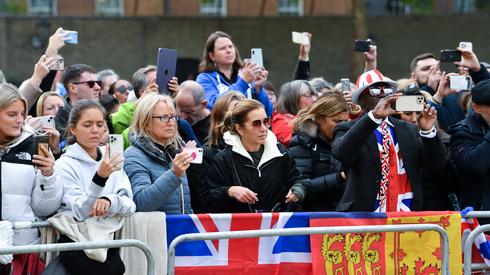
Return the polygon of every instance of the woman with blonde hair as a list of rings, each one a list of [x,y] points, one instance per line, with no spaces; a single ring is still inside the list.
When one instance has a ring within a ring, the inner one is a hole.
[[[188,214],[193,213],[191,206],[190,195],[186,173],[192,159],[189,153],[180,151],[185,145],[177,132],[177,117],[173,101],[169,96],[164,96],[156,93],[152,93],[144,96],[140,101],[136,108],[129,137],[131,145],[125,152],[125,160],[124,169],[129,176],[133,191],[134,201],[137,207],[137,211],[162,211],[168,214]]]
[[[333,139],[333,131],[337,123],[348,120],[349,114],[348,104],[344,97],[337,93],[334,92],[325,94],[321,97],[312,105],[308,109],[300,111],[294,123],[293,129],[295,134],[290,143],[289,152],[296,162],[298,170],[302,173],[303,176],[311,180],[305,185],[310,198],[303,203],[303,211],[334,211],[336,206],[342,195],[345,187],[344,185],[345,175],[342,171],[341,163],[334,158],[331,150],[331,146]]]
[[[58,94],[57,92],[51,91],[52,92],[47,92],[42,94],[39,98],[37,102],[36,109],[36,116],[44,116],[49,115],[54,117],[57,113],[60,108],[64,106],[64,101],[63,97]]]
[[[41,146],[37,149],[34,135],[24,124],[27,112],[27,102],[16,87],[10,84],[0,84],[0,159],[2,176],[0,178],[0,215],[3,220],[11,222],[23,222],[39,220],[52,214],[61,206],[62,189],[54,168],[54,158],[47,147]],[[0,274],[20,274],[25,267],[30,266],[34,274],[39,274],[44,268],[44,264],[37,254],[20,254],[12,256],[6,255],[0,259]],[[40,232],[36,229],[23,229],[14,231],[12,243],[6,243],[9,235],[0,236],[0,242],[2,246],[17,245],[31,245],[40,243]]]
[[[256,100],[244,99],[237,103],[233,109],[227,112],[224,118],[224,140],[228,147],[218,153],[211,164],[201,196],[203,208],[206,212],[223,213],[250,212],[268,212],[276,210],[289,210],[286,204],[300,202],[305,196],[303,185],[303,179],[296,167],[294,161],[284,146],[278,144],[275,135],[268,129],[271,120],[267,116],[262,104]]]

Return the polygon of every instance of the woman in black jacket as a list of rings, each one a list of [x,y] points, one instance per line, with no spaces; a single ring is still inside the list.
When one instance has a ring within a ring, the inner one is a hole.
[[[334,211],[337,204],[343,194],[345,175],[342,171],[341,163],[335,159],[331,151],[331,145],[333,137],[333,131],[337,123],[347,120],[349,116],[348,109],[348,104],[342,95],[333,92],[324,95],[308,109],[300,112],[294,123],[293,129],[295,134],[290,142],[289,151],[291,156],[295,159],[298,169],[305,177],[310,179],[306,186],[308,197],[303,203],[303,211]]]
[[[223,136],[225,143],[230,146],[219,152],[210,166],[206,179],[206,183],[201,194],[201,200],[206,211],[216,213],[255,212],[270,212],[280,204],[301,201],[304,197],[303,183],[304,179],[296,168],[294,161],[282,145],[278,144],[275,135],[267,129],[270,125],[270,119],[267,115],[262,104],[255,100],[244,99],[236,104],[234,108],[226,114],[224,120],[225,132]]]
[[[205,209],[202,208],[202,203],[200,198],[200,194],[205,182],[207,173],[211,164],[214,160],[215,155],[227,147],[223,139],[223,133],[222,133],[224,117],[227,111],[231,110],[237,103],[246,97],[240,92],[234,91],[230,91],[219,97],[212,109],[210,116],[210,126],[208,139],[203,149],[203,162],[200,164],[191,164],[186,173],[188,178],[191,197],[192,208],[195,213],[205,213]]]

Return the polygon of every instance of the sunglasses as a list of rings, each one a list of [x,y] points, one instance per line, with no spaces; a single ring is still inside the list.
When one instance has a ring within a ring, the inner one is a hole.
[[[370,95],[376,97],[383,97],[392,94],[394,91],[395,90],[391,87],[386,87],[380,86],[382,87],[370,87],[369,90]]]
[[[178,119],[177,115],[173,114],[174,115],[166,115],[156,116],[152,116],[152,118],[158,118],[161,122],[165,123],[169,123],[171,121],[176,122]]]
[[[102,81],[96,80],[98,81],[90,80],[88,81],[74,82],[71,84],[82,84],[86,83],[89,87],[90,88],[92,88],[96,85],[94,84],[98,84],[99,87],[102,87]]]
[[[131,90],[133,90],[133,87],[131,85],[127,87],[122,85],[118,87],[117,86],[116,91],[122,94],[130,93],[128,92]]]
[[[256,128],[260,128],[262,125],[262,124],[267,128],[269,128],[271,124],[271,118],[269,117],[267,117],[262,120],[255,120],[251,122],[252,127]]]

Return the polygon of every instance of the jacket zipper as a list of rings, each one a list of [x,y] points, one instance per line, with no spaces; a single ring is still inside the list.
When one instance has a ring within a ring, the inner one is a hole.
[[[271,160],[261,166],[260,168],[258,167],[257,167],[250,165],[245,165],[246,167],[250,167],[258,171],[258,175],[260,179],[261,177],[261,169],[262,169],[268,165],[273,161]]]

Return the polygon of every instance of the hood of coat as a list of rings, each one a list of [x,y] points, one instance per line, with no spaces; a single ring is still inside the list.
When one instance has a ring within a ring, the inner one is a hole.
[[[32,129],[28,126],[23,126],[25,127],[22,127],[21,135],[7,143],[8,144],[5,144],[3,148],[0,148],[0,157],[6,154],[10,151],[10,149],[15,147],[24,141],[28,138],[33,135],[33,133]]]
[[[160,162],[167,163],[169,166],[172,158],[176,155],[178,150],[171,145],[166,146],[164,150],[161,150],[151,139],[144,136],[138,136],[132,131],[130,131],[129,136],[130,143],[137,148],[144,152],[149,156],[154,159]]]
[[[281,157],[284,155],[280,151],[277,146],[277,139],[272,131],[268,130],[266,141],[264,145],[264,151],[258,166],[259,167],[270,160],[277,157]],[[251,156],[244,147],[239,136],[229,133],[231,132],[226,132],[223,136],[224,142],[232,147],[232,151],[237,153],[249,159],[253,162],[253,160]]]
[[[74,143],[74,144],[68,146],[65,153],[59,158],[67,157],[78,160],[81,162],[94,165],[98,164],[98,161],[94,160],[78,143]],[[105,147],[103,148],[98,148],[99,152],[101,152],[103,158],[103,156]]]

